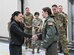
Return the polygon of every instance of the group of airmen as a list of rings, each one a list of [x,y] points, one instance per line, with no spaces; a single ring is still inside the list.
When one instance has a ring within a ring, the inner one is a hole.
[[[34,51],[35,47],[37,48],[37,53],[39,53],[40,46],[42,41],[41,42],[42,38],[42,35],[41,37],[43,26],[43,20],[40,18],[39,17],[40,13],[39,12],[35,12],[33,17],[33,14],[30,13],[29,7],[26,7],[25,10],[25,14],[23,18],[24,18],[23,22],[25,26],[24,29],[24,31],[31,35],[37,34],[35,35],[37,35],[39,39],[38,40],[34,40],[31,38],[23,38],[26,40],[24,41],[26,45],[26,50],[28,48],[32,48],[33,49],[32,52],[34,55],[35,51],[34,53],[35,49]],[[63,50],[64,54],[65,55],[69,55],[69,50],[67,46],[67,18],[68,18],[67,14],[63,12],[63,6],[61,5],[57,6],[55,3],[53,6],[52,4],[52,10],[53,14],[52,15],[54,19],[57,31],[58,37],[58,41],[57,41],[59,49],[59,52],[62,52]]]
[[[34,14],[35,18],[33,16],[30,12],[28,7],[25,8],[26,14],[24,16],[24,20],[25,28],[24,26],[25,30],[24,31],[31,35],[32,35],[36,34],[40,36],[40,35],[42,32],[42,27],[43,23],[42,19],[39,18],[39,14],[40,16],[39,12],[35,12]],[[32,40],[32,38],[25,38],[26,50],[28,47],[33,49],[32,53],[34,53],[35,49],[36,46],[37,48],[37,53],[39,53],[40,45],[41,38],[38,39],[40,40],[35,41],[37,40]]]

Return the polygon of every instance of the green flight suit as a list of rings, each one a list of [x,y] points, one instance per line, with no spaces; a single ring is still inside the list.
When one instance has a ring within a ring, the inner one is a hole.
[[[56,33],[55,22],[53,18],[49,17],[45,20],[43,27],[43,31],[42,35],[43,41],[41,45],[42,45],[42,47],[46,49],[46,55],[58,55],[57,50],[57,38]]]

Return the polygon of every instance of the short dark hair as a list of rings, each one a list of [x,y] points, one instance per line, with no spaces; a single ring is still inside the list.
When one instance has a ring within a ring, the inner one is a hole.
[[[59,7],[64,7],[61,5],[59,5]]]
[[[42,9],[44,12],[48,12],[48,15],[51,16],[52,14],[51,9],[49,7],[45,7]]]
[[[27,9],[29,9],[29,7],[24,8]]]
[[[51,6],[53,7],[59,7],[55,4],[53,5]]]
[[[37,15],[39,16],[39,12],[35,12],[34,15],[34,16]]]

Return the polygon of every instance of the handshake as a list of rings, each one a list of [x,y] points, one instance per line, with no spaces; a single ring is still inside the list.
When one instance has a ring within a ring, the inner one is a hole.
[[[38,36],[37,35],[33,35],[32,38],[33,40],[37,40],[38,38]]]

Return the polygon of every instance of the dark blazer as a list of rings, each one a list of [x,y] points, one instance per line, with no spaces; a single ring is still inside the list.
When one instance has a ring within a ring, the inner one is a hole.
[[[24,31],[23,25],[19,22],[14,21],[12,22],[11,22],[9,30],[10,34],[10,45],[22,45],[24,42],[24,37],[31,37],[31,35],[29,35],[26,33]]]

